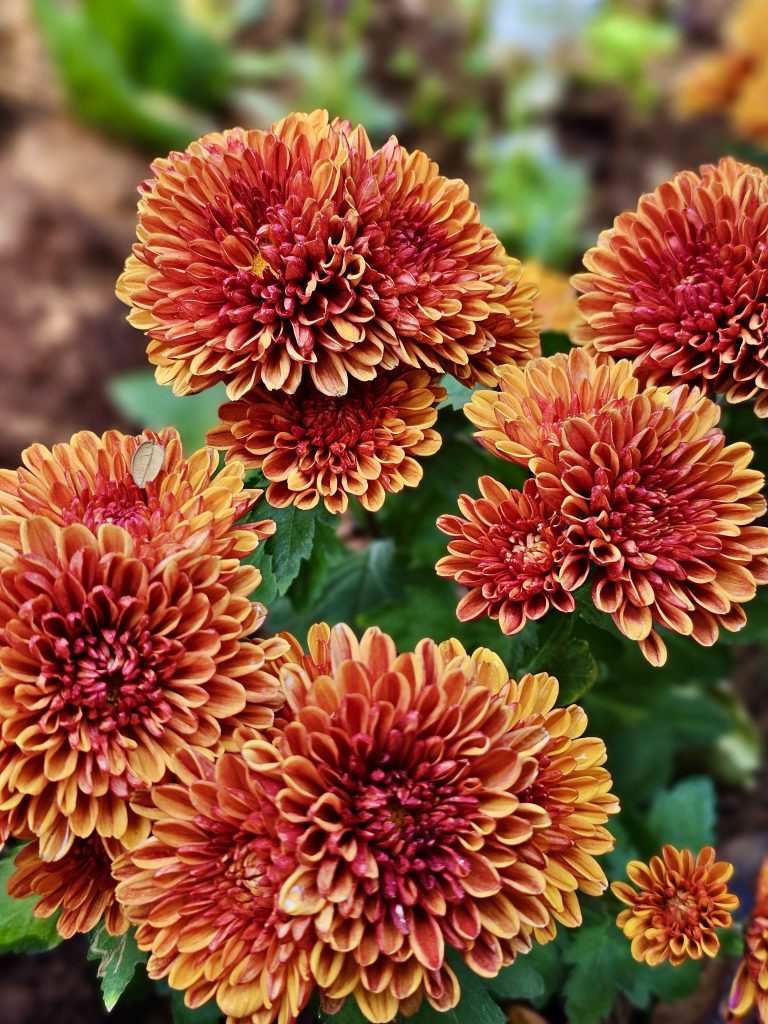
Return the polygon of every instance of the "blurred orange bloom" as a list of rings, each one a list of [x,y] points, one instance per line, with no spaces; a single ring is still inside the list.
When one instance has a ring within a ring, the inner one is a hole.
[[[112,935],[122,934],[128,927],[128,921],[115,895],[115,883],[111,871],[112,861],[123,849],[120,843],[93,835],[86,839],[76,839],[65,856],[53,862],[41,860],[38,841],[31,842],[17,855],[14,862],[16,870],[8,881],[8,894],[15,898],[41,896],[33,911],[36,917],[46,918],[60,910],[55,927],[63,939],[71,938],[74,934],[89,932],[103,920],[107,932]]]
[[[756,1012],[760,1024],[768,1022],[768,857],[763,862],[758,877],[755,905],[745,931],[745,955],[740,964],[729,994],[727,1024],[740,1024]]]
[[[499,657],[482,650],[469,657],[459,643],[422,641],[412,653],[398,654],[391,639],[373,627],[358,641],[348,627],[318,625],[310,631],[307,654],[292,642],[293,657],[280,669],[288,722],[272,743],[253,738],[242,752],[276,798],[283,851],[296,865],[280,890],[280,907],[297,921],[310,918],[317,934],[310,965],[326,1005],[336,1007],[351,994],[368,1020],[382,1022],[415,1012],[424,998],[439,1011],[449,1009],[460,999],[458,981],[445,960],[447,947],[457,948],[473,971],[490,978],[535,940],[546,941],[554,935],[556,920],[572,925],[580,920],[576,890],[597,894],[608,885],[593,855],[610,850],[614,841],[602,825],[617,809],[601,741],[581,737],[587,720],[580,708],[554,709],[558,682],[544,674],[511,681]]]
[[[548,267],[536,260],[530,260],[523,263],[523,280],[537,288],[538,293],[534,301],[534,309],[541,318],[541,330],[569,334],[580,320],[576,294],[568,276]]]
[[[293,921],[277,906],[276,897],[286,873],[277,838],[274,806],[263,791],[258,776],[250,770],[239,754],[225,753],[214,763],[188,752],[173,763],[176,782],[154,787],[141,807],[153,820],[152,836],[114,863],[119,897],[131,922],[138,925],[136,939],[140,948],[151,952],[147,969],[151,979],[167,977],[171,987],[185,991],[185,1004],[193,1009],[214,998],[230,1024],[290,1024],[306,1004],[312,992],[308,952],[313,936],[307,921]]]
[[[716,862],[714,848],[705,846],[695,857],[687,848],[681,851],[670,845],[665,845],[660,856],[653,856],[648,865],[632,860],[627,866],[627,873],[637,889],[626,883],[612,883],[611,890],[628,908],[618,915],[617,924],[631,941],[632,956],[635,960],[655,966],[667,960],[676,967],[689,959],[716,956],[721,946],[715,930],[731,926],[731,913],[738,905],[738,898],[727,891],[727,883],[733,873],[733,865],[728,862]]]
[[[521,281],[521,263],[507,256],[497,238],[481,221],[464,182],[443,177],[423,152],[406,152],[394,138],[374,151],[364,129],[317,112],[293,114],[264,131],[236,129],[207,136],[153,164],[155,178],[142,184],[137,242],[118,283],[118,296],[131,306],[130,321],[150,336],[148,354],[161,383],[172,384],[177,394],[193,393],[223,379],[234,401],[258,385],[292,394],[307,379],[325,396],[345,395],[351,379],[366,381],[403,363],[435,373],[451,372],[463,380],[491,382],[495,365],[529,357],[538,347],[532,304],[534,288]]]
[[[653,384],[673,385],[684,381],[725,395],[729,402],[753,400],[757,416],[768,417],[768,298],[764,284],[768,271],[768,176],[761,170],[726,157],[716,165],[704,165],[699,173],[684,171],[640,199],[636,212],[622,213],[583,257],[587,272],[573,277],[584,322],[577,328],[573,339],[599,352],[634,359],[638,377]]]
[[[366,510],[380,509],[386,495],[418,484],[424,472],[414,456],[429,456],[440,448],[441,437],[432,427],[437,417],[436,405],[445,397],[445,392],[426,371],[406,369],[379,375],[373,382],[352,381],[345,396],[326,397],[303,383],[293,395],[269,392],[260,386],[238,401],[225,404],[219,411],[223,424],[208,433],[208,442],[226,450],[227,460],[261,470],[270,482],[266,499],[276,508],[292,504],[302,509],[313,508],[320,500],[331,513],[345,512],[350,495],[357,496]]]
[[[727,445],[719,427],[720,408],[693,388],[640,387],[629,363],[575,349],[568,353],[530,362],[525,368],[500,368],[498,392],[476,392],[465,409],[483,445],[503,459],[529,467],[547,524],[557,539],[557,567],[553,581],[570,593],[590,579],[592,599],[626,636],[638,642],[646,658],[656,665],[664,663],[667,650],[657,630],[659,625],[709,646],[716,641],[720,627],[736,631],[747,621],[742,605],[754,597],[758,584],[768,582],[768,529],[751,524],[766,511],[763,474],[749,467],[754,451],[744,442]],[[498,571],[490,561],[471,581],[491,595]],[[511,546],[500,553],[512,563],[518,556]]]
[[[269,727],[282,700],[274,677],[261,671],[268,658],[282,654],[285,644],[244,642],[262,619],[264,610],[247,599],[259,578],[251,566],[242,566],[222,584],[219,576],[222,559],[206,554],[167,559],[156,564],[136,555],[141,546],[124,527],[104,522],[95,533],[80,523],[62,527],[40,516],[22,520],[19,529],[21,554],[0,546],[0,827],[3,833],[38,836],[43,860],[56,860],[93,833],[133,845],[148,831],[148,823],[128,805],[134,791],[162,780],[173,754],[185,748],[217,750],[238,726]]]

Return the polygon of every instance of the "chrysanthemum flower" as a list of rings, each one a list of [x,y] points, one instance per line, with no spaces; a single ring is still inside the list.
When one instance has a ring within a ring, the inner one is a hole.
[[[631,941],[632,956],[635,960],[655,966],[667,960],[676,967],[687,960],[717,956],[720,945],[715,929],[730,927],[731,913],[738,905],[738,898],[727,891],[727,883],[733,873],[733,865],[728,862],[716,862],[714,848],[705,846],[695,857],[687,848],[681,851],[670,845],[665,845],[660,856],[653,856],[648,865],[632,860],[627,866],[627,874],[637,889],[626,883],[612,883],[611,890],[628,908],[618,915],[617,924]]]
[[[579,913],[574,891],[600,892],[607,884],[592,855],[610,849],[613,841],[601,824],[617,809],[604,768],[605,748],[600,740],[580,739],[587,720],[579,708],[551,710],[557,693],[556,681],[542,674],[511,682],[499,658],[485,650],[468,657],[459,643],[422,641],[413,653],[398,654],[391,638],[372,628],[358,641],[348,627],[319,625],[310,631],[309,652],[281,669],[288,723],[272,744],[256,739],[244,744],[243,755],[272,788],[280,817],[278,828],[285,855],[294,857],[296,867],[281,887],[280,906],[298,921],[310,918],[317,936],[310,958],[312,973],[326,1001],[335,1006],[351,994],[369,1021],[382,1022],[414,1013],[424,997],[438,1010],[450,1009],[459,999],[458,981],[446,962],[447,946],[458,950],[475,973],[492,978],[537,936],[543,942],[554,933],[553,918],[575,924]]]
[[[716,641],[720,627],[738,631],[746,620],[742,605],[755,596],[757,584],[768,582],[768,529],[751,525],[765,510],[763,474],[749,467],[754,452],[745,442],[728,445],[718,425],[719,407],[688,387],[639,389],[630,364],[577,351],[531,362],[524,372],[510,367],[499,370],[500,392],[477,392],[465,410],[484,445],[502,458],[531,468],[539,498],[563,547],[556,579],[567,592],[577,589],[591,573],[593,601],[627,637],[637,641],[647,659],[661,665],[667,653],[656,628],[657,624],[709,646]]]
[[[122,846],[114,840],[105,840],[96,834],[86,839],[76,839],[65,856],[53,862],[41,860],[38,840],[28,843],[17,856],[14,862],[16,869],[8,882],[8,894],[15,898],[41,896],[34,910],[35,917],[46,918],[61,910],[56,925],[58,933],[66,940],[75,934],[88,932],[103,920],[107,932],[112,935],[122,934],[128,928],[128,921],[115,895],[115,882],[111,872],[112,860],[122,852]]]
[[[755,905],[745,931],[745,954],[732,985],[728,1002],[728,1024],[740,1024],[748,1019],[755,1011],[761,1024],[768,1020],[768,858],[766,858],[759,871]]]
[[[22,452],[22,466],[16,470],[0,470],[0,540],[18,550],[20,523],[32,516],[44,516],[60,527],[79,522],[95,532],[102,523],[118,524],[132,534],[135,555],[156,562],[180,553],[204,553],[222,558],[222,574],[238,572],[239,560],[253,552],[259,540],[275,532],[272,520],[236,525],[236,521],[252,510],[262,492],[243,488],[244,466],[233,463],[214,475],[220,458],[212,448],[201,449],[185,460],[177,431],[167,428],[157,433],[148,431],[137,437],[109,430],[101,438],[87,430],[74,435],[68,444],[58,444],[49,449],[38,443]],[[132,458],[140,445],[151,439],[164,447],[163,467],[157,477],[139,488],[131,475]]]
[[[208,442],[227,451],[227,458],[261,470],[270,482],[266,498],[276,508],[292,504],[304,510],[316,506],[321,499],[331,513],[345,512],[350,494],[358,497],[365,509],[375,511],[382,506],[385,495],[419,483],[424,472],[414,456],[429,456],[440,448],[441,436],[431,428],[437,417],[436,405],[445,397],[445,392],[426,371],[398,369],[367,382],[352,381],[347,394],[334,398],[320,394],[310,385],[304,384],[292,395],[268,392],[263,387],[255,388],[241,401],[225,404],[220,410],[221,426],[209,432]]]
[[[147,823],[129,807],[128,799],[136,789],[160,781],[178,749],[217,749],[238,725],[257,729],[271,725],[274,709],[283,702],[273,676],[262,671],[266,658],[281,654],[286,645],[244,643],[264,612],[248,599],[258,575],[245,565],[223,583],[220,578],[221,559],[205,554],[152,564],[138,557],[129,531],[104,522],[95,534],[81,524],[60,527],[39,516],[20,524],[21,555],[0,548],[0,818],[4,831],[39,836],[41,858],[55,860],[69,851],[75,839],[97,834],[132,845],[146,833]]]
[[[532,309],[533,288],[520,282],[522,265],[506,255],[495,235],[482,225],[465,183],[443,177],[423,152],[405,152],[394,138],[375,152],[364,130],[319,112],[291,115],[264,132],[238,129],[205,137],[152,166],[156,177],[142,185],[137,243],[118,284],[118,294],[132,309],[129,320],[150,335],[149,358],[157,367],[157,379],[185,395],[225,379],[231,400],[239,399],[257,384],[292,394],[306,377],[323,395],[345,395],[351,379],[368,380],[400,363],[491,383],[493,366],[528,357],[538,346]]]
[[[579,304],[585,323],[575,331],[574,339],[613,356],[634,358],[638,375],[653,384],[690,383],[723,393],[731,403],[755,398],[755,413],[768,417],[768,298],[765,283],[768,278],[768,176],[761,170],[725,157],[719,164],[702,166],[700,174],[686,170],[641,199],[636,212],[622,213],[583,258],[588,272],[574,276],[573,283],[582,294]]]
[[[564,612],[574,611],[574,597],[564,590],[557,578],[563,555],[562,544],[549,522],[549,514],[544,511],[533,481],[527,481],[522,492],[508,488],[486,475],[479,480],[481,499],[462,495],[457,499],[462,516],[444,514],[437,521],[438,528],[452,538],[447,554],[436,565],[438,575],[454,579],[470,590],[459,602],[456,612],[460,621],[469,621],[485,615],[498,620],[503,633],[510,635],[519,632],[529,620],[541,619],[552,607]]]
[[[147,970],[152,979],[167,977],[172,988],[185,990],[185,1003],[193,1009],[214,998],[230,1024],[291,1024],[313,993],[308,954],[313,935],[308,921],[293,921],[277,907],[276,896],[286,875],[276,836],[276,815],[256,773],[249,769],[239,754],[225,753],[215,763],[186,753],[173,762],[177,783],[153,787],[141,810],[153,818],[152,836],[115,863],[119,898],[130,920],[138,926],[136,937],[139,947],[151,952]]]

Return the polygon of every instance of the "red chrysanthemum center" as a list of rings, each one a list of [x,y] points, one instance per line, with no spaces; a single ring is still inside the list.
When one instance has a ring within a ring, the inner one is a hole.
[[[309,454],[316,457],[323,453],[335,471],[354,466],[359,455],[373,455],[376,450],[376,430],[380,423],[396,413],[392,406],[382,404],[379,389],[372,387],[338,399],[309,395],[301,402],[290,402],[289,416],[293,421],[292,434],[296,441],[296,451],[299,456]]]
[[[57,690],[44,717],[43,727],[66,730],[72,748],[104,750],[109,734],[122,727],[141,725],[154,736],[162,736],[162,724],[171,717],[172,709],[164,695],[163,680],[172,670],[183,652],[181,643],[163,636],[154,635],[148,630],[149,617],[138,600],[128,596],[116,597],[110,587],[100,586],[92,591],[80,611],[51,612],[42,616],[39,633],[31,643],[40,659],[40,676]]]
[[[94,489],[86,488],[74,495],[68,507],[61,512],[64,524],[82,523],[90,529],[95,530],[103,523],[111,523],[123,527],[133,535],[146,534],[151,514],[147,499],[147,493],[141,489],[129,478],[120,480],[108,479],[99,474]]]
[[[462,774],[463,763],[452,760],[418,764],[415,770],[394,767],[388,754],[375,758],[377,767],[372,770],[365,762],[353,763],[342,778],[344,789],[350,793],[350,802],[342,810],[342,823],[355,831],[358,841],[366,843],[379,868],[381,891],[386,899],[402,901],[408,906],[414,903],[413,879],[422,891],[435,889],[438,877],[451,889],[454,897],[460,899],[464,891],[461,886],[450,882],[451,877],[468,873],[469,865],[442,844],[454,842],[456,834],[467,830],[469,817],[478,807],[478,799],[464,792],[456,777]],[[394,924],[406,935],[408,929],[400,906],[392,910]],[[359,866],[364,871],[367,858],[363,857]]]
[[[713,905],[706,886],[699,882],[689,879],[682,879],[674,886],[669,885],[663,888],[651,904],[656,903],[658,919],[654,924],[674,934],[685,934],[693,938],[700,938],[703,927],[712,927],[707,916]]]
[[[206,851],[210,858],[205,865],[204,871],[212,876],[210,913],[218,925],[209,947],[214,951],[235,933],[242,939],[252,944],[252,950],[260,947],[265,927],[273,915],[275,888],[271,875],[274,844],[267,836],[243,832],[233,834],[230,827],[220,825],[220,835],[212,834]],[[216,824],[206,819],[206,827],[215,833]],[[198,881],[204,883],[204,873],[200,871]]]
[[[478,571],[492,576],[496,596],[519,595],[532,595],[546,588],[548,577],[556,566],[556,550],[549,530],[542,523],[532,520],[518,519],[491,525],[487,535],[487,552],[479,557],[477,564]]]
[[[719,356],[741,343],[743,331],[767,330],[765,293],[768,276],[768,247],[760,241],[753,247],[743,241],[738,244],[720,244],[702,225],[684,247],[676,238],[670,248],[662,249],[656,258],[647,257],[645,261],[648,276],[629,285],[629,294],[635,304],[634,313],[638,321],[636,336],[652,342],[655,331],[662,340],[675,343],[670,351],[679,361],[681,344],[688,348],[684,367],[673,367],[675,374],[699,370],[708,378],[713,378],[720,367]],[[663,351],[658,348],[653,356],[663,362]]]

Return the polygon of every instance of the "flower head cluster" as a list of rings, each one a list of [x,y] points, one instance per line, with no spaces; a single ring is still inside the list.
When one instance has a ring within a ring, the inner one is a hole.
[[[132,460],[143,438],[82,433],[50,452],[38,444],[24,453],[24,467],[0,477],[0,835],[35,839],[20,857],[14,888],[43,896],[38,911],[48,914],[61,907],[60,931],[88,930],[103,913],[112,931],[121,921],[108,884],[110,859],[148,834],[150,822],[130,804],[134,795],[166,778],[175,755],[189,749],[214,754],[232,744],[235,730],[268,728],[283,700],[274,673],[264,671],[268,662],[285,654],[284,641],[251,641],[267,610],[249,598],[259,583],[259,571],[241,561],[274,526],[269,522],[238,525],[235,520],[253,508],[259,493],[243,491],[243,467],[229,467],[213,477],[217,456],[209,448],[184,461],[175,431],[153,436],[165,459],[153,481],[137,484]]]
[[[617,924],[631,941],[632,956],[638,961],[654,966],[666,961],[677,966],[689,959],[717,956],[720,944],[716,929],[730,927],[731,913],[738,905],[737,897],[728,892],[727,884],[733,873],[733,865],[728,862],[716,862],[714,848],[705,846],[697,855],[686,849],[681,851],[670,845],[665,845],[660,856],[653,856],[648,865],[636,860],[627,864],[627,874],[636,887],[620,882],[611,884],[611,890],[628,908],[618,915]]]
[[[753,399],[757,416],[768,417],[768,176],[761,170],[725,157],[718,165],[703,166],[699,174],[686,170],[639,200],[637,211],[622,213],[583,258],[587,272],[574,276],[584,323],[573,336],[596,351],[633,359],[639,376],[653,384],[690,383],[725,395],[732,403]]]
[[[694,388],[641,387],[628,361],[616,362],[575,348],[570,353],[499,371],[500,392],[476,392],[466,410],[481,443],[497,456],[528,468],[533,476],[520,493],[484,478],[481,499],[461,498],[462,516],[442,516],[438,526],[452,538],[448,556],[440,561],[437,571],[471,588],[460,606],[461,618],[490,614],[510,634],[551,607],[572,610],[570,595],[590,577],[592,598],[626,636],[638,642],[647,659],[661,665],[667,654],[658,626],[712,645],[721,627],[736,631],[746,622],[742,605],[754,597],[758,583],[768,582],[768,529],[751,524],[765,511],[762,474],[748,467],[754,452],[745,442],[728,445],[718,425],[719,408]]]
[[[158,787],[151,791],[153,834],[118,862],[119,897],[137,928],[138,945],[151,951],[150,972],[185,990],[191,1007],[214,995],[231,1020],[292,1021],[317,986],[327,1007],[353,997],[368,1020],[381,1023],[415,1011],[425,997],[439,1011],[456,1005],[459,983],[445,958],[449,947],[458,951],[475,972],[490,978],[519,953],[554,936],[556,923],[579,924],[578,891],[598,895],[608,884],[594,857],[613,846],[604,824],[616,810],[602,741],[584,737],[587,717],[576,707],[554,709],[558,683],[544,674],[510,681],[499,658],[484,650],[470,657],[455,640],[439,646],[423,640],[412,653],[398,654],[391,638],[372,628],[358,641],[346,626],[312,628],[307,653],[293,640],[279,671],[287,702],[283,723],[269,737],[246,740],[239,754],[227,753],[212,767],[199,760],[198,778]]]
[[[758,145],[765,144],[768,139],[768,116],[765,108],[764,97],[768,81],[768,32],[766,28],[765,9],[762,0],[739,0],[725,21],[722,48],[705,54],[684,70],[678,84],[676,100],[679,113],[687,117],[713,112],[726,113],[735,134]]]
[[[442,393],[435,381],[447,371],[464,381],[492,384],[495,366],[529,358],[539,348],[532,302],[536,285],[522,280],[522,264],[507,255],[495,235],[482,224],[465,182],[445,178],[423,152],[407,152],[394,138],[375,151],[363,129],[318,112],[291,115],[265,131],[235,129],[205,137],[153,164],[154,178],[142,184],[137,242],[118,283],[118,294],[131,308],[129,320],[150,336],[148,354],[160,382],[185,395],[225,380],[230,401],[220,410],[224,425],[210,435],[213,442],[262,469],[271,481],[270,499],[304,508],[322,498],[332,511],[342,511],[351,493],[374,509],[386,492],[419,482],[414,456],[435,452],[439,439],[430,429]],[[416,391],[412,405],[404,391]]]
[[[745,954],[732,985],[728,1002],[728,1024],[738,1024],[749,1019],[754,1010],[761,1024],[768,1019],[768,857],[763,862],[758,877],[755,905],[749,919],[745,932]]]

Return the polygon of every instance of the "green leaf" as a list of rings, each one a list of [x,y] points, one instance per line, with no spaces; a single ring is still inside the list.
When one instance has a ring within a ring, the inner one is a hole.
[[[530,960],[528,955],[518,956],[514,963],[503,969],[496,977],[488,981],[488,989],[497,1000],[526,1000],[536,1003],[546,994],[546,988],[544,980],[541,974]]]
[[[320,598],[326,585],[331,568],[341,560],[346,553],[346,549],[337,536],[337,518],[329,516],[327,518],[319,517],[316,522],[315,533],[310,557],[303,561],[298,574],[290,587],[290,598],[293,605],[298,611],[304,611],[313,607]]]
[[[144,964],[148,958],[148,954],[139,950],[131,929],[120,936],[110,936],[103,923],[90,932],[90,945],[88,953],[88,959],[99,961],[97,975],[101,982],[103,1000],[107,1010],[111,1011],[133,978],[137,964]]]
[[[622,957],[619,942],[627,942],[610,921],[604,920],[596,925],[584,925],[577,931],[566,955],[566,960],[574,966],[564,986],[565,1005],[569,1020],[583,1024],[599,1024],[611,1010],[616,996],[618,978],[615,973]]]
[[[709,777],[685,779],[669,790],[659,793],[652,804],[648,818],[648,827],[656,839],[659,850],[666,842],[678,848],[689,848],[695,853],[704,846],[711,844],[715,841],[715,795],[713,783]]]
[[[578,700],[593,687],[597,681],[599,672],[598,665],[587,641],[582,639],[572,639],[557,655],[552,672],[556,674],[560,685],[558,700],[559,705],[568,705]]]
[[[471,400],[474,389],[467,387],[451,376],[445,375],[441,380],[441,384],[447,391],[446,397],[437,408],[450,408],[458,411],[462,410],[465,404]]]
[[[185,452],[189,454],[204,445],[206,432],[218,423],[218,408],[226,399],[224,384],[217,385],[198,394],[181,397],[174,395],[170,387],[157,385],[153,373],[146,371],[140,371],[115,377],[109,384],[109,394],[117,409],[127,418],[142,428],[157,429],[174,426],[179,432]]]
[[[8,880],[15,870],[13,860],[18,851],[14,850],[7,853],[0,861],[0,953],[37,953],[53,948],[62,941],[56,930],[56,915],[48,918],[39,918],[34,916],[34,907],[40,897],[16,899],[9,896],[7,892]]]
[[[305,511],[292,506],[284,508],[269,508],[269,515],[277,524],[276,532],[265,544],[265,551],[271,556],[273,572],[279,594],[284,594],[298,574],[303,560],[311,554],[317,519],[321,512],[317,509]],[[261,514],[267,514],[264,509]]]

